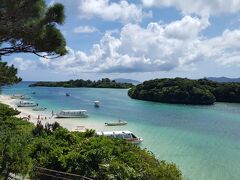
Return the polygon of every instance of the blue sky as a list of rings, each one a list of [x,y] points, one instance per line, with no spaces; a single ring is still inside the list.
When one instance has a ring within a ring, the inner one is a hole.
[[[57,0],[51,1],[46,1],[48,5],[59,2],[65,5],[66,20],[64,25],[59,27],[64,35],[66,39],[69,52],[66,56],[52,60],[43,59],[30,54],[16,54],[2,58],[10,64],[14,64],[19,70],[19,75],[25,80],[64,80],[81,78],[86,79],[98,79],[103,77],[118,78],[130,78],[138,80],[145,80],[154,78],[171,77],[177,77],[199,78],[211,76],[217,76],[240,77],[239,69],[240,63],[240,0],[230,0],[226,1],[218,0],[144,0],[124,0],[120,1],[114,0]]]

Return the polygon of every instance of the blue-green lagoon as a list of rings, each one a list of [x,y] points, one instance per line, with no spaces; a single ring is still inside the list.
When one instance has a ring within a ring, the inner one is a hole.
[[[220,103],[210,106],[177,105],[142,101],[129,98],[127,94],[127,90],[119,89],[70,88],[58,88],[40,87],[28,88],[29,82],[23,82],[11,87],[3,87],[2,94],[10,95],[15,94],[28,94],[35,101],[42,106],[47,107],[49,111],[53,110],[58,111],[62,109],[84,109],[88,110],[89,118],[83,121],[90,121],[97,124],[104,124],[104,122],[113,121],[119,119],[128,120],[128,125],[121,127],[114,127],[115,130],[129,130],[133,132],[144,139],[144,141],[141,146],[151,151],[160,159],[176,163],[181,170],[185,180],[240,180],[240,104]],[[95,100],[101,101],[101,108],[94,108],[93,101]],[[81,123],[82,119],[75,119],[76,125]],[[70,93],[71,97],[66,97],[64,93]],[[37,94],[30,94],[33,90]]]

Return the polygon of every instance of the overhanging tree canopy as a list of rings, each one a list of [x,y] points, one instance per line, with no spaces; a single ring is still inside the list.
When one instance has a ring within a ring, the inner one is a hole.
[[[19,78],[16,76],[17,72],[17,69],[12,66],[7,66],[7,63],[5,62],[0,62],[0,87],[4,85],[10,85],[15,83],[19,83],[17,82],[21,81],[21,78]]]
[[[65,16],[64,15],[64,6],[57,3],[49,7],[47,7],[44,0],[0,0],[0,57],[14,53],[32,53],[44,57],[55,57],[64,55],[67,53],[65,40],[59,29],[55,26],[63,24]]]

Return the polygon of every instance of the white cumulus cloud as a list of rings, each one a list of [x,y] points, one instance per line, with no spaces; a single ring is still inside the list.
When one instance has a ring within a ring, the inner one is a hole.
[[[137,22],[141,22],[143,18],[147,17],[151,17],[152,15],[151,11],[144,11],[144,10],[141,3],[138,4],[134,3],[130,3],[129,1],[125,0],[116,1],[110,0],[57,0],[53,0],[50,4],[57,2],[64,4],[66,8],[68,13],[73,13],[79,17],[88,19],[93,18],[99,18],[108,21],[119,21],[125,24],[126,23],[132,22],[136,23]]]
[[[206,14],[210,15],[214,15],[222,13],[232,13],[239,12],[240,8],[240,0],[142,0],[142,3],[147,7],[155,7],[153,6],[160,7],[175,7],[181,11],[186,14],[193,13],[201,15],[206,15]]]
[[[34,69],[36,67],[37,63],[31,60],[24,59],[20,57],[17,57],[15,58],[9,62],[7,63],[11,65],[12,65],[12,64],[20,70],[22,70],[31,69],[29,68]]]
[[[50,68],[71,73],[74,72],[97,72],[110,73],[114,72],[118,73],[135,72],[169,71],[178,68],[182,68],[186,66],[189,66],[196,61],[199,61],[201,55],[198,51],[200,44],[202,44],[200,32],[209,25],[205,18],[194,18],[189,16],[185,16],[180,20],[168,24],[150,23],[145,29],[139,25],[130,23],[124,26],[121,30],[118,38],[109,32],[106,33],[98,44],[94,44],[90,53],[86,53],[82,51],[75,51],[69,48],[69,54],[59,59],[48,61],[44,61],[44,65]]]
[[[152,15],[150,14],[152,13],[147,13],[143,11],[142,7],[133,3],[129,3],[128,1],[124,0],[122,0],[118,2],[112,2],[109,0],[81,0],[78,7],[80,14],[81,17],[85,17],[89,18],[94,17],[99,17],[105,20],[113,21],[118,20],[119,20],[125,23],[130,22],[139,22],[146,16]]]
[[[206,40],[201,44],[200,49],[205,55],[208,59],[212,59],[216,61],[218,63],[224,66],[240,66],[240,31],[239,29],[235,30],[228,30],[228,29],[224,31],[222,35],[211,39]]]

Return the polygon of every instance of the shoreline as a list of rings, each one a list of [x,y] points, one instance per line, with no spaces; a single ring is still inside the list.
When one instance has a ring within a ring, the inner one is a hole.
[[[50,110],[40,111],[34,111],[33,112],[32,107],[18,107],[14,104],[20,100],[18,99],[11,99],[11,95],[0,95],[0,102],[20,111],[20,114],[15,117],[27,119],[29,117],[31,117],[27,120],[35,125],[36,125],[39,119],[44,126],[47,123],[52,123],[57,122],[62,126],[70,131],[78,131],[83,132],[87,130],[85,129],[93,129],[96,131],[104,131],[109,128],[107,128],[103,123],[92,122],[87,120],[89,118],[56,118],[48,111]],[[76,121],[76,119],[78,120],[80,121]],[[37,118],[40,117],[40,119]]]

